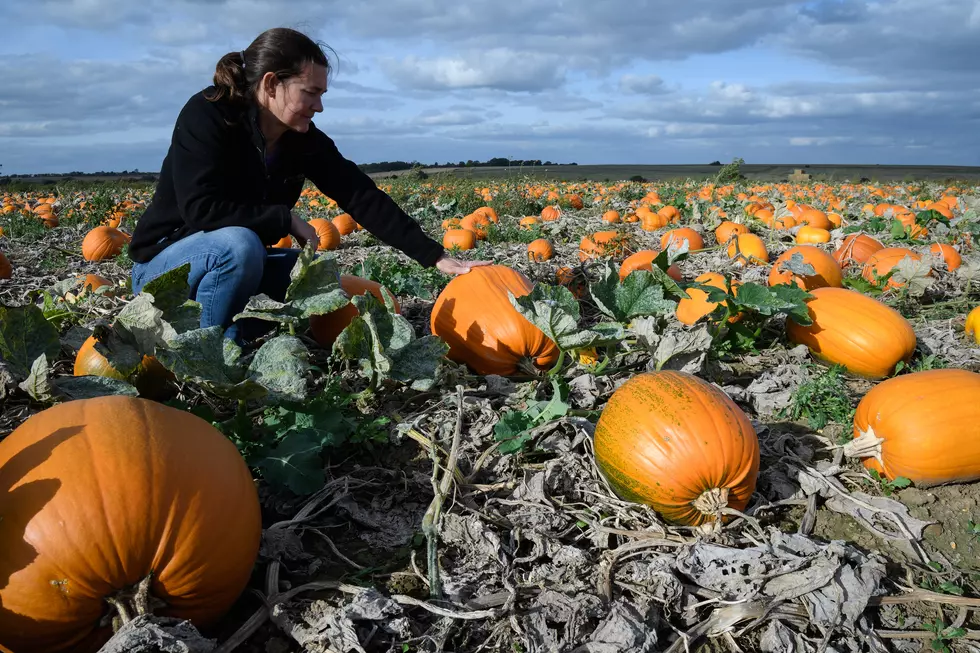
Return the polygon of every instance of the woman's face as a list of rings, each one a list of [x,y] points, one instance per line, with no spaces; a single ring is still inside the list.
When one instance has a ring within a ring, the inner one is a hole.
[[[299,132],[306,132],[315,114],[323,111],[321,94],[326,93],[327,71],[325,66],[309,62],[304,68],[301,74],[282,81],[273,79],[270,87],[266,87],[264,104],[275,117],[289,129]]]

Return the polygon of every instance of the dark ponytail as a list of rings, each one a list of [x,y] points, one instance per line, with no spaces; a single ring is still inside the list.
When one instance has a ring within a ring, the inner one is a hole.
[[[245,50],[228,53],[221,57],[216,66],[213,80],[215,91],[205,98],[214,101],[224,98],[235,104],[246,104],[252,98],[261,80],[267,72],[273,72],[279,80],[283,80],[299,75],[309,62],[324,66],[329,74],[332,68],[323,50],[323,46],[299,31],[289,28],[272,28],[259,35]]]

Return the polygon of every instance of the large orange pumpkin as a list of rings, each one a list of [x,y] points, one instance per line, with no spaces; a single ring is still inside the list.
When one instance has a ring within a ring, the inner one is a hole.
[[[61,403],[32,416],[0,443],[0,467],[3,484],[0,505],[0,648],[35,653],[71,650],[81,642],[105,641],[112,633],[100,631],[99,623],[106,610],[106,598],[132,587],[152,574],[151,594],[167,604],[158,614],[188,619],[201,628],[213,623],[228,610],[249,582],[262,536],[260,506],[251,474],[234,444],[207,422],[191,413],[139,398],[112,396]]]
[[[864,396],[857,406],[853,429],[854,440],[845,447],[845,452],[864,459],[863,464],[892,480],[902,476],[923,487],[956,482],[969,482],[980,480],[980,400],[980,374],[961,369],[935,369],[898,376],[879,383]]]
[[[899,361],[909,361],[916,347],[916,337],[912,326],[899,312],[884,304],[859,292],[845,288],[823,287],[809,291],[813,298],[807,300],[808,311],[813,324],[804,327],[791,319],[785,320],[788,339],[796,344],[805,344],[814,356],[829,363],[843,364],[850,372],[866,378],[877,379],[890,375]]]
[[[842,269],[846,269],[851,263],[856,263],[862,267],[874,253],[885,247],[880,242],[872,237],[865,234],[859,234],[855,233],[845,237],[840,247],[834,251],[833,256]]]
[[[694,251],[699,250],[704,248],[704,242],[702,236],[696,231],[687,227],[683,227],[670,230],[664,233],[661,238],[661,249],[667,249],[671,242],[675,242],[681,244],[686,240],[688,243],[688,251]]]
[[[765,263],[769,261],[769,256],[764,241],[757,235],[750,233],[734,235],[728,242],[727,255],[734,261],[735,265],[740,266]]]
[[[359,313],[353,303],[349,303],[330,313],[323,315],[314,315],[310,317],[310,326],[313,337],[321,346],[330,348],[338,336]],[[380,302],[384,302],[381,284],[372,280],[352,275],[341,275],[341,287],[349,296],[362,295],[367,292],[371,292]],[[393,302],[396,314],[400,312],[400,306],[394,295],[385,289],[386,294],[390,297]]]
[[[601,413],[595,429],[594,446],[596,462],[617,493],[625,499],[650,505],[669,522],[686,525],[696,525],[715,520],[719,507],[745,508],[755,488],[760,462],[759,445],[754,428],[745,413],[719,388],[692,375],[676,371],[657,371],[634,376],[614,392]]]
[[[461,229],[450,229],[445,231],[443,238],[443,244],[444,248],[449,249],[469,250],[475,248],[477,239],[476,234],[471,230],[459,228]]]
[[[331,222],[337,228],[338,232],[341,236],[345,236],[358,230],[358,225],[354,219],[347,213],[341,213],[333,218]]]
[[[98,376],[131,382],[137,389],[140,395],[152,399],[161,399],[172,393],[170,381],[175,381],[176,377],[168,370],[153,356],[144,355],[140,365],[134,373],[128,378],[112,366],[106,357],[101,354],[95,347],[97,341],[94,335],[85,340],[76,355],[73,371],[73,376]]]
[[[768,278],[769,286],[792,283],[805,290],[810,290],[820,287],[832,286],[837,287],[842,287],[842,271],[831,255],[816,247],[807,245],[799,245],[789,249],[777,258],[773,265]],[[814,268],[814,275],[801,276],[783,268],[782,263],[789,261],[794,254],[800,254],[805,262]]]
[[[533,288],[531,282],[519,272],[503,265],[473,267],[469,272],[454,277],[441,292],[433,307],[430,321],[432,333],[443,339],[449,346],[448,357],[455,361],[465,363],[479,374],[513,375],[521,368],[529,368],[531,364],[543,369],[554,364],[560,353],[555,343],[517,311],[509,301],[508,291],[517,297],[529,294]]]
[[[122,251],[129,239],[127,235],[117,229],[106,226],[97,226],[88,232],[82,242],[82,253],[84,258],[89,261],[99,261],[118,256]]]

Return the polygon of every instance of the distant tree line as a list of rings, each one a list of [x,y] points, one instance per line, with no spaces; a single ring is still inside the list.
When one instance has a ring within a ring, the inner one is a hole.
[[[564,163],[536,160],[524,160],[510,159],[503,157],[495,157],[486,161],[468,160],[456,162],[448,161],[444,163],[435,162],[430,164],[416,161],[409,162],[401,161],[386,161],[374,163],[358,164],[359,169],[367,173],[373,173],[406,170],[414,168],[467,167],[520,167],[570,165],[575,166],[576,162]],[[87,172],[75,171],[64,173],[40,173],[0,175],[0,184],[5,179],[59,178],[110,177],[121,177],[132,176],[144,181],[153,181],[158,177],[158,173],[142,172],[135,168],[134,170]]]

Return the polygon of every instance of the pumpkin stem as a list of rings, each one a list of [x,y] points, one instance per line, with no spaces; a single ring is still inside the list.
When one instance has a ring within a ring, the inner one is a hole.
[[[164,602],[153,596],[150,592],[152,581],[152,573],[143,579],[134,587],[127,588],[119,591],[113,595],[105,598],[106,602],[114,609],[115,614],[110,613],[107,618],[111,618],[113,630],[117,631],[124,625],[132,621],[137,617],[152,614],[154,609],[165,606]]]
[[[720,522],[722,510],[728,507],[729,488],[711,488],[703,493],[691,504],[704,515],[713,517]]]
[[[867,431],[862,431],[858,437],[853,439],[842,447],[845,456],[856,458],[865,458],[874,457],[883,467],[882,452],[881,445],[885,440],[876,436],[873,428],[869,426]]]

